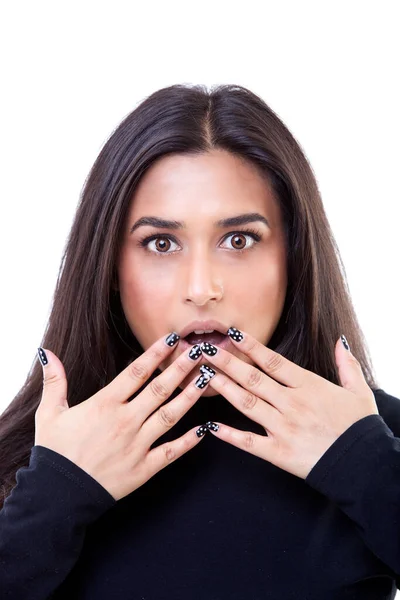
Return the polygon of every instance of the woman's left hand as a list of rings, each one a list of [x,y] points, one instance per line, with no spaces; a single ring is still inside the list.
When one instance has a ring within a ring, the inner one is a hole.
[[[292,474],[305,479],[322,456],[341,434],[357,421],[369,415],[379,414],[373,392],[366,382],[360,364],[339,338],[335,347],[335,356],[340,378],[341,386],[334,384],[320,376],[299,366],[262,344],[249,334],[230,328],[244,337],[241,341],[232,340],[233,344],[259,367],[252,366],[219,347],[215,355],[204,355],[220,370],[208,384],[245,415],[262,426],[269,436],[258,435],[252,432],[238,430],[220,422],[218,432],[209,427],[210,431],[222,440],[263,459]]]

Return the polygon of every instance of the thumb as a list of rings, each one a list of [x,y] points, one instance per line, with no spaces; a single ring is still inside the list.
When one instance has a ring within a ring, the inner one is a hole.
[[[39,347],[37,350],[38,356],[43,369],[43,389],[41,401],[39,406],[43,406],[51,410],[57,409],[60,412],[69,408],[67,400],[67,380],[64,366],[55,354],[49,350]]]
[[[351,352],[349,345],[345,336],[343,334],[337,342],[335,348],[335,357],[338,368],[339,376],[342,387],[356,394],[359,394],[365,391],[366,381],[360,364]]]

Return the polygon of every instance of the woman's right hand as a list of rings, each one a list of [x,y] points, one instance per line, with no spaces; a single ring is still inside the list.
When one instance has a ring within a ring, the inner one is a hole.
[[[127,367],[110,383],[84,402],[70,408],[67,401],[67,381],[64,367],[56,355],[44,348],[49,362],[43,368],[44,377],[42,398],[35,414],[35,444],[46,447],[61,454],[79,466],[96,480],[118,501],[142,485],[158,472],[197,445],[202,438],[196,435],[197,426],[181,437],[150,450],[151,445],[177,422],[195,403],[201,395],[205,386],[201,389],[195,386],[199,373],[181,393],[166,405],[161,406],[198,362],[202,354],[199,346],[196,360],[189,358],[190,349],[183,353],[167,368],[147,385],[141,393],[128,402],[127,399],[140,389],[154,371],[170,354],[172,347],[167,345],[163,336]],[[208,383],[209,379],[203,375],[202,383]]]

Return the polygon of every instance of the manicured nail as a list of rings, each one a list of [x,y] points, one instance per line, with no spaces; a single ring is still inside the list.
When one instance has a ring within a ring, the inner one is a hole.
[[[199,369],[204,375],[208,375],[210,378],[210,379],[214,377],[216,373],[216,371],[207,365],[201,365]]]
[[[208,429],[205,425],[202,425],[196,432],[196,434],[199,438],[203,436],[207,433]]]
[[[197,360],[201,355],[202,357],[202,352],[199,344],[195,344],[191,349],[188,356],[189,356],[189,358],[193,360]]]
[[[195,382],[195,386],[200,389],[202,389],[209,383],[210,379],[210,377],[206,375],[202,374],[201,375]]]
[[[206,423],[206,427],[211,430],[216,431],[220,430],[219,429],[219,425],[211,421],[210,421]]]
[[[171,347],[173,346],[179,341],[180,337],[176,332],[171,332],[173,333],[169,334],[165,340],[166,344]]]
[[[242,341],[244,337],[242,333],[237,329],[234,327],[230,327],[227,332],[227,336],[228,334],[233,340],[238,342]]]
[[[38,356],[42,366],[46,366],[48,363],[48,359],[46,354],[43,348],[39,347],[37,350]]]
[[[346,349],[346,350],[350,350],[350,347],[345,336],[343,335],[341,335],[341,340],[343,344]]]
[[[201,345],[201,351],[210,356],[214,356],[217,352],[218,348],[215,346],[207,342],[203,342]]]

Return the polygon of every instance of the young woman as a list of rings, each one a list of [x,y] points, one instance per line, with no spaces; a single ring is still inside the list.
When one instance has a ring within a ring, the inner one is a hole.
[[[219,599],[393,598],[400,579],[400,401],[378,387],[348,290],[344,270],[311,167],[295,138],[262,99],[241,86],[225,85],[213,87],[174,85],[153,93],[122,121],[103,147],[87,179],[66,246],[47,329],[25,385],[0,417],[0,478],[2,494],[0,517],[0,587],[6,599]]]

